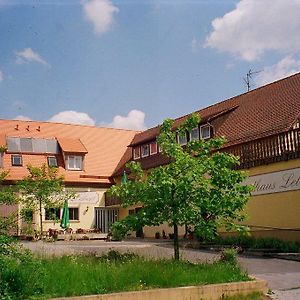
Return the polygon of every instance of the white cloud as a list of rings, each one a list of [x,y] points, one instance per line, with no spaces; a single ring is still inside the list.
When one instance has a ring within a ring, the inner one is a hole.
[[[294,74],[300,71],[300,60],[297,60],[291,56],[287,56],[281,60],[276,64],[271,66],[265,67],[263,71],[258,74],[255,79],[256,84],[260,86],[289,76]]]
[[[1,83],[4,79],[4,75],[2,71],[0,69],[0,81]]]
[[[30,48],[25,48],[24,50],[16,52],[16,62],[19,64],[34,62],[42,64],[50,67],[50,64],[42,58],[39,54],[40,53],[35,52]]]
[[[222,18],[217,18],[212,21],[213,30],[206,40],[206,46],[216,49],[223,52],[227,52],[248,61],[252,61],[260,58],[267,50],[272,50],[287,54],[293,54],[300,50],[300,19],[299,15],[300,7],[300,0],[241,0],[232,11],[226,14]]]
[[[107,0],[89,0],[91,1],[84,0],[86,1],[82,1],[83,8],[84,10],[86,19],[92,23],[94,27],[94,31],[98,34],[103,34],[109,30],[112,26],[114,22],[114,14],[118,12],[120,10],[115,6],[113,5],[111,1]]]
[[[26,116],[23,115],[19,115],[15,117],[14,120],[21,120],[28,121],[32,120],[32,119]]]
[[[72,124],[91,125],[95,126],[95,120],[90,117],[87,113],[80,112],[69,110],[71,111],[63,111],[58,113],[51,117],[48,121],[53,122],[67,123]]]
[[[117,115],[113,118],[113,122],[109,124],[108,125],[108,126],[116,128],[128,129],[137,130],[144,130],[146,129],[145,122],[145,113],[141,111],[137,110],[131,110],[128,114],[127,116],[123,116]]]

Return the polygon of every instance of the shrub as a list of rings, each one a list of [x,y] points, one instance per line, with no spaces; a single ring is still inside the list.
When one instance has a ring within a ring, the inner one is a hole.
[[[114,250],[110,250],[107,254],[101,256],[101,258],[99,258],[103,261],[116,263],[114,262],[124,262],[131,261],[138,256],[133,253],[128,252],[124,253],[123,254],[119,252]]]
[[[31,295],[35,295],[43,293],[43,287],[39,280],[43,272],[43,268],[41,262],[33,257],[30,251],[25,249],[17,242],[6,236],[0,236],[0,282],[1,280],[0,289],[0,299],[26,299]]]
[[[223,262],[228,263],[233,265],[237,265],[237,256],[238,252],[237,249],[233,248],[229,248],[231,249],[223,249],[220,254],[220,261]]]

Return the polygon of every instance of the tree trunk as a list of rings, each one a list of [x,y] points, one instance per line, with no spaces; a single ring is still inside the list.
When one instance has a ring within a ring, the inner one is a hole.
[[[39,201],[39,208],[40,224],[40,237],[42,240],[43,234],[43,230],[42,215],[42,201]]]
[[[179,260],[179,249],[178,234],[178,228],[177,224],[174,224],[174,256],[175,260]]]

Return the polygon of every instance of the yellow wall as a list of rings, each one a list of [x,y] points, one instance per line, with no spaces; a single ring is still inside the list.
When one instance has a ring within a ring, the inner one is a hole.
[[[246,210],[248,217],[244,224],[250,225],[281,228],[300,229],[300,190],[292,191],[269,194],[253,196],[249,199]],[[251,227],[251,232],[253,236],[262,237],[275,237],[287,240],[300,240],[300,231],[282,230],[267,228]],[[295,159],[291,160],[252,168],[245,171],[251,176],[263,174],[300,167],[300,159]],[[145,237],[149,237],[154,238],[155,234],[158,230],[161,234],[164,229],[167,235],[173,231],[166,223],[158,227],[156,226],[150,227],[148,226],[144,227],[144,231]],[[120,208],[120,212],[119,215],[121,219],[128,215],[128,209]],[[179,230],[180,235],[184,235],[184,229],[183,227]]]
[[[252,196],[249,200],[246,211],[249,216],[245,224],[259,226],[283,228],[300,229],[300,190],[291,191],[269,194]],[[256,167],[247,170],[249,176],[264,174],[278,171],[291,169],[300,167],[300,159],[294,159],[292,160]],[[269,236],[276,237],[288,240],[300,240],[300,231],[281,230],[261,228],[252,228],[253,235],[262,237],[265,236]]]
[[[75,231],[80,228],[85,229],[93,229],[95,224],[94,215],[95,217],[94,208],[97,207],[105,207],[105,198],[104,194],[107,189],[88,188],[80,187],[82,188],[75,187],[71,189],[74,193],[79,192],[97,192],[98,196],[98,200],[97,203],[90,203],[86,202],[75,203],[69,202],[69,207],[79,207],[79,220],[77,221],[70,220],[70,227]],[[48,231],[50,227],[52,229],[56,229],[61,230],[59,221],[56,222],[48,220],[45,220],[44,211],[43,209],[43,231]],[[34,220],[34,228],[38,230],[40,226],[39,215],[35,213]]]

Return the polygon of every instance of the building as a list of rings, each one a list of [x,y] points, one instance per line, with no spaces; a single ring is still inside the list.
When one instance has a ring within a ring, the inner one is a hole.
[[[300,81],[300,73],[207,107],[196,112],[202,120],[195,129],[184,137],[178,139],[178,143],[183,145],[191,139],[207,139],[214,136],[225,136],[228,142],[221,150],[240,156],[241,168],[249,171],[248,183],[255,185],[255,189],[247,207],[249,218],[246,222],[255,236],[272,236],[285,239],[300,240]],[[0,163],[5,170],[11,170],[8,182],[21,179],[26,173],[26,165],[29,163],[37,165],[44,163],[58,165],[59,170],[65,177],[65,182],[68,187],[74,187],[79,195],[69,206],[75,209],[73,214],[79,218],[70,225],[75,229],[97,227],[106,233],[110,223],[135,211],[139,207],[121,208],[117,199],[109,197],[105,192],[108,187],[117,182],[124,171],[126,162],[133,160],[140,162],[145,171],[170,162],[159,151],[156,141],[160,128],[159,126],[140,132],[83,126],[40,122],[0,120],[0,145],[8,145],[8,150],[1,154]],[[154,237],[156,231],[172,232],[165,224],[159,227],[143,227],[143,236]],[[185,115],[175,120],[175,127],[189,116]],[[51,220],[46,220],[51,228],[55,226]]]
[[[9,171],[9,175],[6,180],[7,185],[28,176],[27,165],[40,166],[44,164],[58,168],[58,173],[64,176],[66,188],[71,189],[76,193],[76,198],[69,202],[70,225],[73,230],[98,228],[107,233],[109,224],[118,218],[118,211],[110,208],[105,208],[105,192],[113,183],[112,175],[127,147],[136,133],[136,131],[77,125],[43,122],[12,120],[0,120],[0,147],[6,145],[7,151],[0,153],[0,168]],[[43,225],[44,230],[60,228],[59,222],[51,220],[50,210],[44,210]],[[4,215],[19,210],[19,206],[2,206],[0,213]],[[39,228],[39,216],[33,216],[33,223]],[[20,220],[19,225],[19,232],[27,226]],[[54,211],[59,219],[61,214],[60,210]]]
[[[200,116],[201,121],[198,127],[184,137],[177,140],[181,144],[185,144],[189,139],[209,138],[213,136],[225,136],[228,142],[222,150],[238,155],[241,161],[240,168],[248,171],[249,175],[248,183],[256,186],[247,208],[249,218],[245,223],[250,226],[253,235],[260,236],[272,236],[287,239],[300,239],[300,130],[299,126],[300,108],[300,73],[205,108],[195,112]],[[159,125],[137,134],[129,146],[127,157],[140,162],[144,170],[148,170],[157,166],[169,163],[167,158],[157,151],[156,138],[159,133]],[[143,229],[145,236],[153,236],[157,230],[161,232],[162,228],[147,228]],[[124,169],[124,163],[113,175],[117,177],[121,175]],[[175,119],[175,126],[179,124],[189,115]],[[117,199],[108,199],[107,206],[117,204]],[[120,216],[126,215],[130,212],[120,209]],[[167,232],[171,230],[166,225],[162,227]]]

